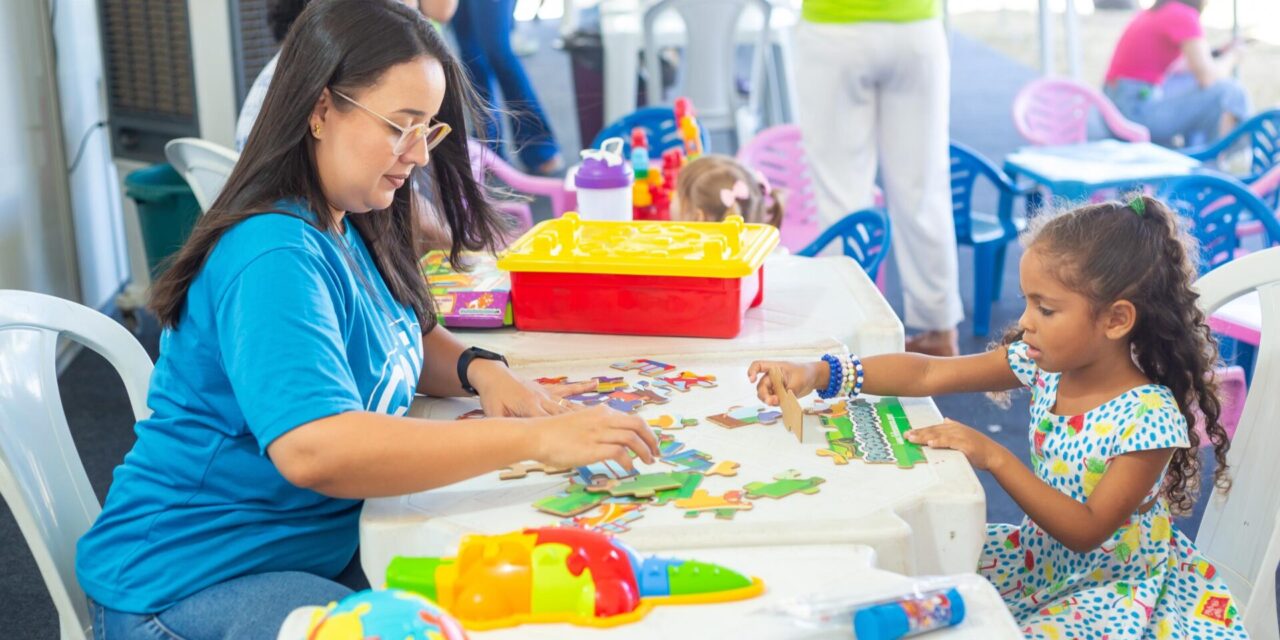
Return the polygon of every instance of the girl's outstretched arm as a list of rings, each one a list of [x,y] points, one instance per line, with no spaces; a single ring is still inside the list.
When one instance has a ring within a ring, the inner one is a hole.
[[[865,381],[861,391],[868,394],[918,397],[965,392],[1003,391],[1020,387],[1021,383],[1010,368],[1005,346],[980,354],[948,358],[908,353],[886,354],[862,358]],[[826,388],[831,369],[825,360],[809,363],[796,363],[772,361],[756,361],[749,366],[748,377],[756,384],[760,400],[771,405],[777,405],[779,400],[768,374],[771,368],[778,368],[783,372],[784,385],[798,397],[802,397],[817,389]]]
[[[1029,469],[1010,451],[981,433],[965,425],[947,420],[944,424],[910,431],[906,436],[910,441],[936,448],[954,449],[963,452],[974,467],[991,472],[1001,486],[1035,523],[1072,551],[1083,553],[1096,549],[1114,534],[1125,521],[1143,505],[1144,498],[1160,477],[1172,453],[1172,449],[1155,449],[1122,454],[1111,459],[1100,481],[1084,504],[1050,486]]]

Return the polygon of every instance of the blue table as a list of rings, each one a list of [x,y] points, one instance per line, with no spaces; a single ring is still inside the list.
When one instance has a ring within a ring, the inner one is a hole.
[[[1107,189],[1127,189],[1173,176],[1187,175],[1202,166],[1200,161],[1172,150],[1149,143],[1134,143],[1108,139],[1079,144],[1058,146],[1026,147],[1006,157],[1004,170],[1017,183],[1020,178],[1026,178],[1035,183],[1047,187],[1054,196],[1074,202],[1087,200],[1095,191]]]

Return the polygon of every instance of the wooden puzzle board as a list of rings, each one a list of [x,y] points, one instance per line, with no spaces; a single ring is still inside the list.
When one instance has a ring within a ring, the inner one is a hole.
[[[669,404],[644,406],[637,415],[647,419],[669,412],[701,419],[701,425],[672,432],[687,447],[710,453],[716,461],[729,460],[741,463],[736,477],[706,477],[700,487],[715,495],[755,481],[766,481],[787,468],[826,479],[818,493],[767,501],[730,521],[711,518],[687,519],[679,509],[650,507],[621,539],[638,549],[707,548],[730,546],[819,544],[865,544],[876,549],[880,568],[907,574],[940,574],[968,572],[976,565],[985,524],[985,498],[977,477],[959,452],[927,451],[928,463],[909,469],[853,462],[839,467],[815,453],[822,445],[799,443],[780,423],[723,429],[704,419],[731,406],[759,404],[745,374],[750,359],[737,356],[708,356],[670,363],[682,369],[717,376],[718,387],[673,394]],[[439,489],[408,496],[367,501],[361,520],[362,555],[366,571],[377,577],[393,555],[446,555],[462,535],[473,532],[498,533],[530,526],[551,526],[560,520],[532,509],[531,502],[564,490],[566,478],[533,474],[521,480],[500,481],[496,472]],[[515,367],[526,378],[566,376],[573,380],[623,373],[610,368],[610,359]],[[410,415],[435,419],[452,419],[476,406],[474,400],[418,400]],[[942,419],[931,399],[902,399],[911,423],[925,427]],[[642,471],[672,471],[673,466],[659,463],[640,466]],[[817,430],[818,417],[805,415],[806,429]],[[628,382],[642,377],[626,371]]]

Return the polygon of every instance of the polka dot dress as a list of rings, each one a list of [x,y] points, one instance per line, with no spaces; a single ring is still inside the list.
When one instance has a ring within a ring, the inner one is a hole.
[[[1162,498],[1145,514],[1135,513],[1099,548],[1087,553],[1074,553],[1025,517],[1020,525],[988,525],[979,570],[997,588],[1027,637],[1055,640],[1141,638],[1246,638],[1239,612],[1214,566],[1201,557],[1189,539],[1172,525],[1167,503]],[[1098,484],[1111,459],[1120,454],[1151,449],[1188,446],[1186,423],[1169,389],[1156,384],[1137,387],[1080,416],[1058,416],[1053,413],[1060,374],[1042,372],[1027,355],[1027,345],[1018,341],[1008,348],[1010,368],[1032,391],[1030,440],[1033,472],[1049,485],[1083,503]],[[1144,501],[1157,497],[1161,485],[1157,482]]]

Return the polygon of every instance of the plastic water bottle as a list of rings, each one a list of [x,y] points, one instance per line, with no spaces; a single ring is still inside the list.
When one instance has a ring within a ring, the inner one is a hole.
[[[579,215],[583,219],[628,221],[632,219],[632,196],[633,170],[623,159],[623,140],[619,138],[609,138],[602,143],[600,149],[588,149],[581,152],[582,162],[575,176],[574,182],[577,192]]]

